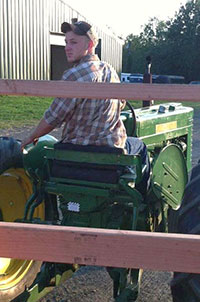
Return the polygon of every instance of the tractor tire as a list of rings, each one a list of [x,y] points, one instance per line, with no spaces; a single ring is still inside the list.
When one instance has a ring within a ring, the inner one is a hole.
[[[12,138],[4,137],[0,137],[0,215],[0,221],[14,222],[18,218],[22,218],[24,213],[24,208],[25,204],[32,192],[32,185],[30,180],[23,168],[22,155],[20,148],[20,142]],[[32,284],[37,274],[40,270],[42,262],[35,261],[4,258],[0,258],[0,302],[10,302]],[[36,209],[36,215],[42,219],[45,219],[45,207],[43,202],[42,205]]]
[[[186,187],[181,207],[179,212],[178,225],[178,233],[191,234],[200,234],[200,181],[200,164],[199,164],[193,168],[190,181]],[[173,302],[200,302],[200,274],[195,274],[175,272],[174,277],[171,283],[171,290],[173,298]]]
[[[168,233],[177,233],[178,231],[178,221],[179,213],[180,209],[174,210],[170,207],[168,211]]]

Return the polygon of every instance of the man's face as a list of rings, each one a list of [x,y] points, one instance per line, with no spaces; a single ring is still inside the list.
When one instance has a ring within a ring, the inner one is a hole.
[[[66,33],[65,38],[66,45],[65,47],[65,51],[67,58],[68,62],[72,63],[77,62],[83,57],[87,55],[88,53],[89,43],[89,39],[85,36],[76,35],[76,34],[71,31],[70,31]]]

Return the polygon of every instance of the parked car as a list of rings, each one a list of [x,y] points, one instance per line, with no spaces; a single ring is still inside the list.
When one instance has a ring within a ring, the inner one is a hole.
[[[186,79],[182,76],[168,75],[158,75],[154,78],[156,79],[152,79],[153,81],[153,83],[164,84],[184,84],[185,80]]]
[[[188,83],[190,84],[200,84],[200,81],[192,81],[190,82]]]

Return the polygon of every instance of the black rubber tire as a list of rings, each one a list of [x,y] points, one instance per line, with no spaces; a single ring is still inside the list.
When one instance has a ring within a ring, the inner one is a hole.
[[[22,157],[22,153],[20,150],[20,142],[11,137],[0,137],[0,174],[12,167],[16,168],[19,167],[23,167]]]
[[[170,207],[168,211],[168,233],[177,233],[178,231],[178,221],[180,209],[174,210]]]
[[[15,138],[5,137],[0,137],[0,174],[11,168],[23,168],[22,153],[20,149],[20,142],[14,139]],[[0,301],[3,302],[9,302],[25,290],[25,288],[30,286],[33,282],[37,274],[40,270],[42,264],[43,263],[38,261],[34,261],[31,265],[28,271],[22,280],[14,286],[4,290],[0,290]]]
[[[193,168],[190,181],[186,187],[181,207],[179,212],[178,225],[178,233],[191,234],[200,234],[200,172],[200,164],[199,164]],[[182,273],[176,272],[173,279],[171,283],[171,289],[173,300],[173,302],[200,302],[200,274],[196,274]]]

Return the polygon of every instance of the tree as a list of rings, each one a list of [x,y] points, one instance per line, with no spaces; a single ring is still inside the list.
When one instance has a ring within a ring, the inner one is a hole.
[[[123,56],[123,70],[124,72],[133,73],[133,72],[142,73],[144,70],[144,63],[142,59],[145,54],[145,49],[142,44],[141,42],[141,38],[139,36],[135,36],[131,34],[126,39],[124,47]]]
[[[200,80],[200,58],[199,54],[200,46],[200,0],[189,0],[185,6],[181,6],[179,10],[172,19],[165,21],[167,22],[161,21],[156,18],[150,19],[149,23],[144,26],[144,30],[138,36],[130,35],[127,38],[124,46],[123,65],[123,70],[126,72],[137,72],[144,73],[145,59],[146,55],[151,55],[153,63],[152,68],[152,73],[181,75],[185,76],[187,82],[193,80]]]
[[[187,81],[194,79],[200,79],[200,74],[199,70],[200,62],[199,54],[200,46],[200,36],[196,30],[200,22],[200,0],[192,0],[187,2],[185,6],[181,6],[179,12],[174,19],[168,31],[167,37],[168,43],[170,47],[170,52],[171,56],[170,65],[174,70],[185,75]]]

